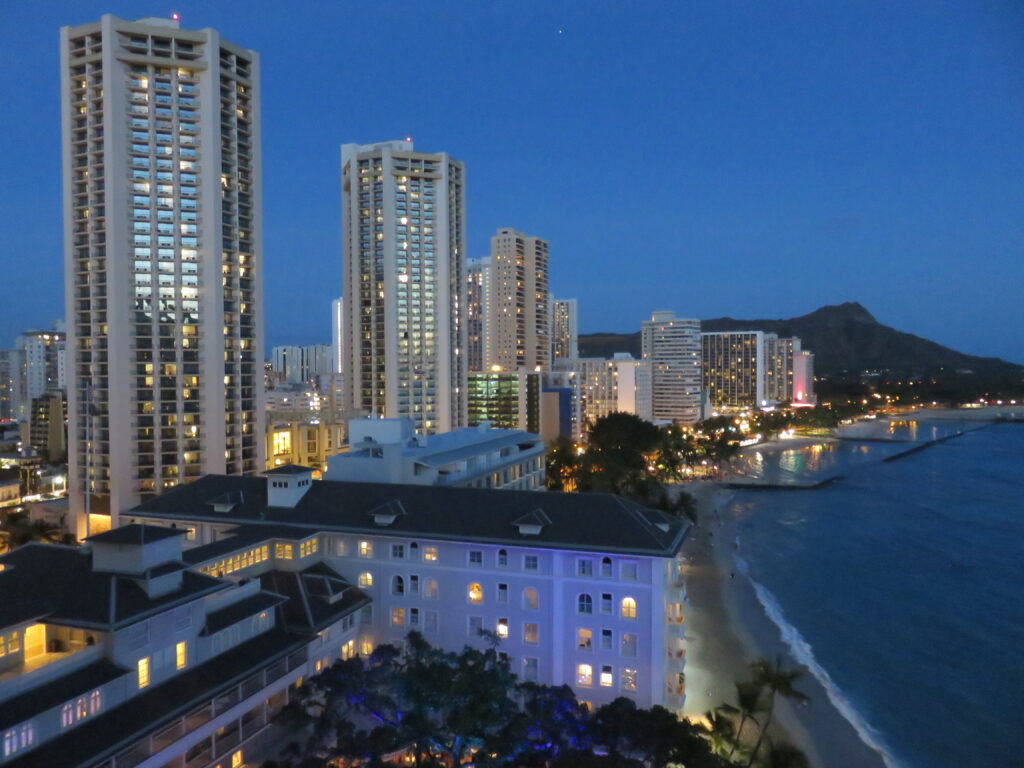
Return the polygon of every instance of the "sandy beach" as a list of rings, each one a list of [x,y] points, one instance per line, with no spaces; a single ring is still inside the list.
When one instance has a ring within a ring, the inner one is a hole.
[[[734,682],[749,679],[749,663],[761,656],[773,659],[781,653],[787,667],[799,666],[784,643],[779,630],[758,601],[751,582],[736,569],[733,557],[734,533],[724,513],[733,493],[706,482],[684,487],[697,498],[699,521],[682,550],[688,561],[687,576],[688,607],[686,622],[686,715],[696,718],[725,701],[735,703]],[[784,700],[777,701],[771,733],[803,749],[815,768],[885,768],[881,756],[866,745],[829,699],[824,688],[809,672],[796,687],[812,699],[801,707]]]

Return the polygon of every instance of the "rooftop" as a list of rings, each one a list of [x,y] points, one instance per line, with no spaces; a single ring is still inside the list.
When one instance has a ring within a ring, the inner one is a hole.
[[[122,545],[151,543],[176,536],[183,535],[187,532],[183,529],[169,528],[158,526],[131,524],[88,537],[87,541],[106,544]]]

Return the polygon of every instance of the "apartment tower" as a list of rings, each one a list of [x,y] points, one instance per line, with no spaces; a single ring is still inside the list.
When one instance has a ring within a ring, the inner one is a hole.
[[[549,370],[551,359],[550,313],[548,275],[548,245],[546,241],[509,228],[501,228],[491,240],[492,302],[487,320],[492,341],[491,353],[485,364],[490,369],[497,365],[503,370]]]
[[[343,346],[347,360],[344,387],[350,411],[357,414],[412,418],[417,432],[425,434],[449,431],[466,424],[466,310],[464,165],[445,154],[415,152],[411,141],[391,141],[367,145],[345,144],[342,148],[343,287],[345,326]]]
[[[642,355],[644,360],[650,362],[651,374],[651,412],[653,419],[678,422],[684,424],[694,424],[701,419],[701,344],[700,321],[696,319],[677,318],[672,311],[653,312],[652,320],[642,323]]]
[[[551,333],[552,337],[552,353],[554,359],[574,359],[578,357],[578,304],[577,299],[560,299],[551,301],[552,309]]]
[[[110,516],[90,519],[92,532],[117,522],[117,514],[166,489],[210,473],[244,474],[263,469],[262,342],[259,79],[257,54],[224,41],[215,29],[184,30],[175,19],[146,18],[132,23],[106,14],[97,22],[61,29],[61,74],[69,424],[69,467],[72,513],[77,519],[90,492],[92,512]]]
[[[760,331],[702,332],[702,383],[712,406],[719,408],[735,408],[758,407],[767,404],[765,334]]]
[[[467,260],[467,368],[470,373],[485,371],[485,363],[492,355],[492,339],[489,319],[492,301],[492,257]]]

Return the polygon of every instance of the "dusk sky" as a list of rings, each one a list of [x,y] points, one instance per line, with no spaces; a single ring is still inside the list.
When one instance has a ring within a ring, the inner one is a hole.
[[[0,347],[10,346],[21,329],[46,326],[63,313],[58,27],[89,22],[108,12],[127,19],[180,13],[184,28],[212,27],[262,58],[266,344],[330,342],[330,300],[341,293],[339,145],[413,137],[417,150],[447,152],[466,163],[469,256],[486,255],[495,228],[511,226],[550,241],[552,292],[580,300],[581,331],[635,331],[654,309],[671,309],[684,316],[770,318],[803,314],[825,304],[859,300],[882,322],[968,352],[1024,361],[1024,4],[1018,1],[690,2],[559,0],[232,2],[16,2],[0,0],[3,119],[0,125],[0,222],[6,238],[0,254]]]

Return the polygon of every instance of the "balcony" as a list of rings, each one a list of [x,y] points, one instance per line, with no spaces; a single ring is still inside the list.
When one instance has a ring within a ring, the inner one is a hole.
[[[24,629],[24,656],[21,662],[6,668],[0,674],[0,688],[4,700],[48,681],[64,676],[103,657],[101,645],[86,645],[86,632],[52,625],[34,624]],[[98,633],[88,633],[94,636]]]

